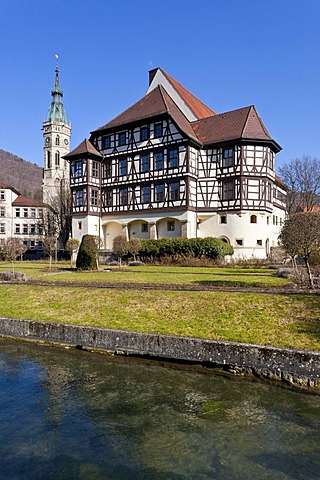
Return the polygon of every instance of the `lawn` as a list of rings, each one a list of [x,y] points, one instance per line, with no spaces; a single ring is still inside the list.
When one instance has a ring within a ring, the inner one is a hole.
[[[196,268],[192,267],[147,266],[118,268],[110,268],[97,272],[78,272],[70,269],[70,265],[58,263],[56,268],[50,269],[47,263],[18,262],[14,265],[16,271],[24,272],[28,278],[57,283],[57,282],[80,283],[87,282],[101,284],[128,283],[135,283],[197,285],[230,286],[275,287],[285,286],[289,283],[286,279],[280,278],[275,275],[275,271],[267,268],[228,268],[216,267],[208,268],[200,267]],[[0,264],[0,271],[11,270],[11,264]]]

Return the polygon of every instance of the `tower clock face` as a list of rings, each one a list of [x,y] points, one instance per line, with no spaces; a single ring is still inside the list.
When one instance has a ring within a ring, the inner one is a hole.
[[[68,139],[65,139],[64,141],[65,145],[68,145],[69,144]]]
[[[47,136],[45,141],[47,145],[50,143],[50,138],[48,137]]]

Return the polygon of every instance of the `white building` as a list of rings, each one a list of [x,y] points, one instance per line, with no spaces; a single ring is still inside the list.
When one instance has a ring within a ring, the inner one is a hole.
[[[12,237],[20,238],[26,246],[29,251],[43,251],[42,241],[39,239],[42,232],[43,219],[46,207],[43,203],[22,195],[18,191],[11,187],[0,183],[0,245],[6,239]]]
[[[85,140],[75,149],[65,157],[70,163],[70,183],[73,199],[73,237],[80,239],[85,234],[100,235],[105,249],[111,250],[114,237],[124,233],[128,238],[199,237],[218,237],[234,246],[235,257],[249,257],[264,258],[269,255],[271,247],[277,245],[280,228],[285,216],[286,189],[275,173],[275,155],[281,148],[268,132],[254,106],[250,106],[229,112],[217,114],[195,97],[162,69],[157,68],[149,72],[149,89],[143,98],[111,121],[91,133],[90,140]]]
[[[63,158],[70,150],[71,124],[67,119],[63,103],[63,93],[60,88],[59,75],[59,69],[56,65],[55,74],[55,84],[51,93],[52,99],[47,118],[43,123],[44,153],[43,186],[43,201],[50,204],[51,200],[59,194],[61,190],[69,183],[69,167],[67,163]]]

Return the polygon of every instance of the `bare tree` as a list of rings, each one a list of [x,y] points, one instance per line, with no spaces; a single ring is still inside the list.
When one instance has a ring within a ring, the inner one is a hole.
[[[61,187],[58,194],[50,198],[48,202],[48,209],[43,222],[44,236],[51,236],[55,235],[58,237],[58,241],[61,248],[64,248],[70,236],[72,221],[72,214],[71,195],[69,187],[63,183],[61,183]]]
[[[65,247],[66,249],[70,254],[70,265],[72,269],[73,263],[73,257],[75,253],[79,250],[80,243],[78,239],[70,238],[69,238],[66,243]]]
[[[302,212],[293,214],[286,220],[281,232],[280,239],[283,247],[288,254],[293,258],[297,256],[301,257],[305,263],[308,275],[310,288],[314,289],[314,283],[309,261],[311,255],[320,251],[320,213],[316,212]]]
[[[55,236],[51,236],[47,235],[42,238],[43,246],[45,254],[46,252],[49,256],[49,264],[51,270],[52,264],[52,258],[54,255],[56,251],[57,247],[57,237]]]
[[[123,256],[127,255],[128,251],[128,245],[129,243],[124,235],[119,235],[114,238],[113,243],[113,253],[119,258],[120,268],[121,266]]]
[[[311,211],[319,200],[320,188],[320,158],[307,156],[302,156],[304,157],[290,160],[287,164],[283,165],[279,170],[281,178],[287,186],[289,190],[287,196],[287,208],[289,214],[298,212],[299,211]]]
[[[20,257],[26,252],[27,248],[26,246],[21,239],[13,237],[8,237],[1,246],[3,248],[1,248],[4,258],[8,261],[12,262],[12,268],[14,274],[14,261],[19,257]]]
[[[134,259],[134,261],[136,260],[136,256],[139,252],[141,249],[141,242],[139,238],[133,238],[129,240],[128,245],[128,253],[132,255]]]

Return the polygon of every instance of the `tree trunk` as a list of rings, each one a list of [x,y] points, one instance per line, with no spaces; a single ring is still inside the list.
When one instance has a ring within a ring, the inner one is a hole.
[[[310,266],[308,259],[309,258],[304,258],[305,262],[307,271],[309,280],[309,285],[310,289],[314,289],[313,275],[312,274]]]

